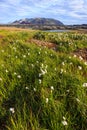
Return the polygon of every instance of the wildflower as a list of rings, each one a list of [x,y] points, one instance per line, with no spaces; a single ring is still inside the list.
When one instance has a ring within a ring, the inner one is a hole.
[[[40,55],[40,52],[37,53]]]
[[[75,58],[78,56],[74,55],[74,59]]]
[[[47,69],[48,65],[47,64],[45,68]]]
[[[21,76],[20,75],[17,76],[20,80]]]
[[[80,101],[77,97],[76,100],[77,102],[81,102]]]
[[[65,91],[69,93],[70,91],[71,90],[67,90]]]
[[[4,51],[5,50],[0,51],[3,53]]]
[[[39,63],[39,61],[36,61],[36,63]]]
[[[70,62],[70,65],[72,65],[72,62]]]
[[[41,65],[42,69],[43,67],[43,62]]]
[[[87,62],[84,62],[85,65],[87,65]]]
[[[39,77],[41,77],[41,75],[43,74],[39,73]]]
[[[0,65],[3,67],[4,67],[4,64]]]
[[[67,120],[66,119],[63,115],[63,120]]]
[[[7,68],[6,70],[5,70],[7,74],[8,72]]]
[[[47,97],[46,99],[46,103],[48,103],[49,99]]]
[[[60,47],[62,44],[63,43],[60,43]]]
[[[26,55],[23,55],[23,58],[26,58]]]
[[[39,83],[40,85],[42,81],[40,80],[42,79],[39,79]]]
[[[62,63],[63,67],[65,64],[63,61]]]
[[[87,83],[83,83],[83,87],[87,87]]]
[[[16,113],[15,112],[14,108],[11,108],[9,109],[12,114]]]
[[[30,53],[27,54],[30,55]]]
[[[84,60],[83,59],[80,55],[79,58],[80,60]]]
[[[77,67],[79,68],[77,69],[82,70],[82,67],[80,66]]]
[[[36,92],[36,88],[32,89],[35,91],[33,92]]]
[[[2,81],[2,78],[0,78],[0,81]]]
[[[17,75],[16,71],[15,73],[14,71],[14,75]]]
[[[64,126],[67,126],[68,124],[66,120],[63,120],[62,123]]]
[[[47,51],[45,51],[45,54],[47,54]]]
[[[62,68],[60,73],[63,73],[63,69]]]
[[[30,88],[26,87],[24,88],[27,90]]]
[[[57,70],[55,67],[55,72]]]
[[[34,64],[31,64],[32,67],[34,67]]]
[[[66,73],[66,69],[64,72]]]
[[[54,89],[54,87],[52,85],[51,88],[52,92]]]
[[[15,58],[18,58],[18,56],[15,56]]]

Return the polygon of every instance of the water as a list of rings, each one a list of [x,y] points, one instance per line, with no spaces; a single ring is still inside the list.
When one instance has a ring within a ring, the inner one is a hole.
[[[69,32],[69,30],[46,30],[46,32]]]

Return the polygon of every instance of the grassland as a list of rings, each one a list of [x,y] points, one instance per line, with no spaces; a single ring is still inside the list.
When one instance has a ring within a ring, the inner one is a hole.
[[[5,28],[5,29],[1,28],[0,31],[0,130],[87,130],[87,34],[80,33],[76,32],[58,33],[53,33],[38,31],[14,29]]]

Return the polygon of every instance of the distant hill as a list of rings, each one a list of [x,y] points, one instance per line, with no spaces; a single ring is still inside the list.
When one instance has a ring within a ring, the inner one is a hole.
[[[55,26],[59,26],[62,25],[60,26],[64,25],[61,21],[50,18],[29,18],[31,19],[26,18],[24,19],[17,20],[11,23],[13,25],[22,25],[23,24],[28,25],[26,24],[35,25],[43,25],[41,26],[47,25],[51,26],[51,25]]]

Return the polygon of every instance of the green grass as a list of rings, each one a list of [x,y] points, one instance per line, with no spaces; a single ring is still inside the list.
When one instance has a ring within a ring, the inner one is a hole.
[[[84,85],[84,83],[87,83],[87,68],[86,61],[82,60],[79,58],[74,56],[73,51],[79,48],[87,48],[87,34],[67,33],[51,33],[39,32],[40,36],[37,32],[9,32],[1,31],[0,34],[4,37],[0,39],[0,129],[3,130],[86,130],[87,120],[87,85]],[[34,38],[54,43],[58,45],[57,51],[52,50],[44,47],[40,47],[29,41],[29,40]]]

